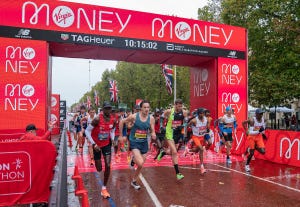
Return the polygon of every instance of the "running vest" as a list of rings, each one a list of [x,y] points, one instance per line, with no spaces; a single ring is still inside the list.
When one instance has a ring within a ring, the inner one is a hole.
[[[255,118],[257,117],[253,117],[254,123],[253,127],[253,131],[259,131],[261,127],[264,127],[265,129],[265,125],[264,120],[262,117],[261,122],[257,122],[259,121]]]
[[[203,121],[199,120],[198,115],[196,118],[196,123],[195,127],[193,124],[192,129],[193,135],[198,136],[204,136],[205,133],[207,133],[207,122],[208,122],[206,117],[203,117]]]
[[[223,131],[224,132],[228,133],[232,133],[234,128],[234,123],[236,120],[234,115],[231,115],[231,117],[229,117],[225,114],[223,117],[224,122],[222,123],[224,124]]]
[[[106,146],[110,144],[110,133],[114,128],[115,121],[114,116],[110,115],[110,119],[107,123],[105,120],[103,114],[99,114],[99,124],[95,127],[93,129],[91,135],[96,144],[100,147],[102,147]]]
[[[87,125],[90,125],[95,117],[97,116],[94,116],[94,118],[92,118],[89,116],[88,115]]]
[[[148,115],[148,117],[146,121],[144,122],[142,122],[139,115],[141,114],[138,111],[136,114],[136,119],[133,126],[132,127],[130,133],[129,140],[132,141],[143,142],[147,142],[147,135],[149,131],[150,127],[150,115]]]
[[[175,112],[174,108],[172,108],[170,116],[169,115],[168,121],[166,127],[166,136],[168,139],[172,139],[173,138],[173,134],[180,134],[181,132],[181,128],[178,128],[183,125],[184,115],[183,116],[183,111],[181,111],[177,113]]]
[[[86,117],[86,111],[84,114],[80,114],[77,118],[76,123],[77,123],[77,127],[81,128],[81,124],[80,123],[82,118]],[[83,121],[82,124],[83,128],[86,129],[88,124],[87,125],[87,121]]]

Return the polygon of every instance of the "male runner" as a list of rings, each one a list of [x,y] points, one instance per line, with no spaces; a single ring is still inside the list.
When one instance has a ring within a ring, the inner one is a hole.
[[[235,115],[232,114],[232,110],[231,107],[227,106],[225,110],[226,111],[225,115],[221,118],[219,125],[220,130],[222,133],[225,140],[226,152],[226,156],[227,154],[226,160],[227,164],[231,164],[232,162],[229,155],[230,155],[231,145],[232,147],[233,135],[234,132],[235,134],[237,125],[236,124],[236,119]]]
[[[105,198],[111,197],[106,188],[110,174],[111,162],[111,141],[112,137],[111,137],[111,132],[115,127],[115,117],[111,115],[112,106],[111,106],[110,102],[105,101],[103,104],[103,113],[99,114],[86,129],[86,134],[88,138],[93,145],[94,158],[96,166],[97,171],[100,173],[102,170],[101,152],[103,154],[105,165],[104,180],[101,192],[101,196]]]
[[[204,174],[206,171],[203,164],[203,156],[204,146],[204,142],[210,140],[210,136],[209,134],[210,128],[210,123],[204,114],[205,110],[203,108],[199,108],[198,111],[198,116],[197,116],[188,123],[189,124],[187,125],[192,127],[193,136],[192,134],[192,139],[194,142],[195,148],[189,151],[195,152],[199,152],[200,164],[200,170],[201,174]]]
[[[169,145],[172,158],[172,160],[176,174],[177,180],[180,180],[184,178],[184,175],[179,172],[178,163],[178,156],[177,149],[176,145],[177,145],[180,138],[182,136],[181,131],[183,127],[187,125],[188,118],[187,115],[187,111],[183,110],[182,107],[183,101],[180,99],[176,99],[174,105],[175,106],[171,109],[167,109],[164,113],[164,117],[168,119],[168,121],[166,125],[166,138],[165,136],[168,145]],[[162,151],[157,158],[158,162],[165,153],[166,152]]]
[[[120,134],[122,134],[124,124],[131,123],[133,125],[131,129],[129,137],[130,143],[130,148],[132,152],[134,159],[134,163],[138,166],[134,174],[131,184],[137,191],[141,188],[137,181],[139,175],[142,169],[144,163],[146,159],[146,154],[148,150],[148,144],[147,135],[151,130],[151,138],[156,139],[155,131],[154,126],[155,121],[153,116],[150,116],[149,112],[150,108],[150,104],[148,100],[143,100],[140,104],[140,108],[141,108],[140,112],[135,113],[124,119],[120,123]]]
[[[87,117],[86,108],[83,104],[80,108],[80,111],[77,117],[76,118],[75,123],[76,129],[76,133],[77,141],[76,148],[79,147],[78,151],[81,155],[82,154],[84,142],[84,139],[85,135],[84,130],[86,129],[87,125]]]
[[[87,120],[87,124],[88,126],[91,125],[92,122],[96,116],[96,112],[94,108],[90,108],[89,110],[88,108],[88,115],[89,113]],[[88,147],[88,149],[91,161],[90,165],[92,166],[96,165],[95,164],[94,158],[93,147],[90,141],[88,140],[90,139],[87,139]]]
[[[255,149],[260,153],[264,155],[265,153],[265,146],[263,140],[263,139],[267,139],[266,135],[265,134],[265,121],[263,117],[263,113],[264,113],[262,109],[258,108],[257,110],[256,108],[255,116],[253,117],[248,120],[246,120],[242,123],[243,127],[247,133],[245,134],[249,135],[247,137],[248,143],[250,150],[250,152],[247,158],[245,169],[246,172],[250,172],[250,167],[249,165],[252,158],[254,154]]]

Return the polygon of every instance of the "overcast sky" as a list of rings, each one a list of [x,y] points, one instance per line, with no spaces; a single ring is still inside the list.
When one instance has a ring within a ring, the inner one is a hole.
[[[114,69],[117,61],[94,60],[53,57],[52,62],[52,92],[60,94],[62,100],[66,100],[69,107],[74,103],[79,101],[79,100],[89,89],[89,85],[93,86],[99,81],[101,80],[101,75],[105,69]],[[146,12],[169,15],[175,15],[180,17],[197,19],[197,10],[205,5],[208,1],[204,0],[67,0],[67,1],[98,5],[119,8],[127,9]],[[90,73],[88,72],[90,67]]]

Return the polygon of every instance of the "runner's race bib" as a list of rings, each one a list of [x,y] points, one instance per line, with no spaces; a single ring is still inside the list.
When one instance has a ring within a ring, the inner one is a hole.
[[[172,123],[172,128],[174,128],[174,129],[182,125],[182,121],[178,120],[173,120]]]
[[[103,140],[107,140],[109,138],[110,132],[111,131],[103,131],[99,133],[98,136],[98,140],[103,141]]]
[[[233,128],[233,123],[229,123],[225,124],[225,127],[228,128]]]
[[[147,130],[136,130],[135,134],[135,138],[138,139],[146,139],[147,137]]]

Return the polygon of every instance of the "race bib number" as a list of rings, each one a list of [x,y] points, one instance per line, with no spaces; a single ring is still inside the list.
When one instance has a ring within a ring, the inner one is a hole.
[[[173,122],[172,120],[172,128],[176,128],[182,125],[182,121],[178,120],[174,120]]]
[[[233,128],[233,123],[227,123],[226,126],[228,128]]]
[[[146,139],[147,137],[147,130],[136,130],[135,134],[135,138],[138,139]]]
[[[253,131],[259,131],[260,130],[260,126],[255,126],[257,127],[254,127]]]
[[[100,132],[98,135],[98,140],[103,141],[103,140],[107,140],[109,138],[110,132],[109,131],[107,132]]]

